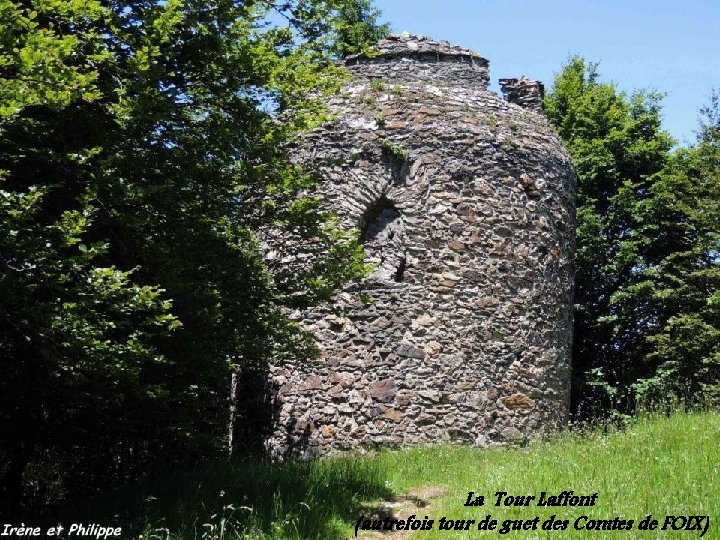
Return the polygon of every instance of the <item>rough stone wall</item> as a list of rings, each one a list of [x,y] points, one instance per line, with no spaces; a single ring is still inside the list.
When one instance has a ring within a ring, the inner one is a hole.
[[[347,63],[355,79],[329,103],[335,120],[305,136],[295,152],[298,161],[319,172],[325,181],[318,188],[346,226],[360,228],[368,260],[376,266],[369,278],[339,294],[334,305],[295,314],[317,336],[323,357],[314,364],[276,366],[271,373],[277,388],[278,423],[266,446],[273,454],[310,456],[371,445],[463,441],[482,446],[521,440],[564,423],[568,415],[575,179],[569,157],[542,114],[508,103],[487,90],[488,62],[471,51],[405,34],[381,42],[374,58],[353,57]]]
[[[353,55],[346,59],[346,65],[358,79],[383,79],[390,80],[394,83],[409,83],[414,85],[419,83],[435,81],[439,82],[452,81],[454,85],[470,88],[479,88],[486,90],[489,83],[489,62],[473,51],[441,41],[435,41],[427,37],[403,35],[404,36],[391,36],[383,41],[377,49],[379,54],[369,57],[363,54]]]
[[[525,77],[518,78],[508,78],[499,80],[504,99],[510,103],[513,103],[539,112],[543,112],[544,85],[540,82],[530,80]]]

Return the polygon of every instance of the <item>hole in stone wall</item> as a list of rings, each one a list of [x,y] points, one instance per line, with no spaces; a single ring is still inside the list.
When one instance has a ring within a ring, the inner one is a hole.
[[[376,200],[366,211],[361,220],[360,226],[361,232],[361,240],[364,246],[367,263],[377,266],[370,277],[385,281],[403,282],[406,265],[405,242],[405,228],[401,214],[390,200],[383,195]]]
[[[406,258],[403,256],[400,261],[399,267],[397,269],[394,277],[394,281],[397,282],[403,282],[404,278],[404,274],[406,263]]]

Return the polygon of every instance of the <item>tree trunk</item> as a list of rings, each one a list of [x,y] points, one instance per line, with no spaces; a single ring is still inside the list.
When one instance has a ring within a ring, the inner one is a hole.
[[[239,376],[237,372],[233,372],[231,376],[230,389],[230,406],[228,428],[228,453],[229,457],[233,456],[235,448],[235,437],[236,425],[238,380]]]

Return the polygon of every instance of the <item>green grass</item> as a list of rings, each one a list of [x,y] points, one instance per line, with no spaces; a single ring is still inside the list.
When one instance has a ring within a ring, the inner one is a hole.
[[[391,493],[377,465],[373,460],[342,458],[309,462],[292,462],[284,464],[263,463],[249,460],[208,465],[196,470],[150,481],[105,495],[92,503],[90,510],[77,517],[75,521],[118,524],[133,537],[154,538],[159,540],[194,539],[222,540],[239,538],[266,539],[285,538],[329,540],[346,536],[354,519],[354,513],[362,501],[390,497]]]
[[[573,539],[606,538],[640,539],[700,537],[698,531],[637,531],[638,522],[649,513],[663,525],[665,515],[710,515],[710,528],[704,539],[720,539],[720,420],[720,414],[707,412],[638,419],[628,429],[608,434],[597,432],[564,435],[526,448],[482,450],[456,446],[445,446],[381,452],[363,457],[330,459],[312,463],[262,464],[252,462],[218,465],[134,487],[97,503],[103,515],[117,515],[118,522],[159,538],[255,538],[330,539],[351,537],[363,502],[379,501],[419,486],[443,486],[447,494],[422,511],[436,521],[432,531],[419,533],[412,538],[431,539],[499,537],[520,539],[545,538]],[[515,495],[557,494],[569,489],[578,494],[598,494],[596,506],[590,507],[526,507],[495,506],[495,492],[502,491]],[[567,531],[512,531],[501,536],[498,531],[506,519],[528,520],[538,515],[540,524],[552,514],[569,521]],[[584,514],[593,519],[625,518],[635,520],[632,531],[603,531],[573,530],[574,519]],[[496,531],[437,531],[438,518],[480,520],[490,513],[499,522]],[[469,490],[486,497],[483,507],[464,507]]]
[[[510,538],[552,538],[575,539],[601,538],[688,538],[697,532],[637,531],[638,522],[649,513],[659,520],[661,528],[666,515],[710,515],[710,528],[705,538],[720,538],[720,471],[720,416],[716,413],[699,413],[640,419],[626,430],[607,435],[595,432],[581,435],[566,435],[555,441],[537,444],[525,449],[479,451],[462,447],[448,447],[383,454],[377,457],[381,469],[389,472],[389,487],[399,493],[415,485],[429,484],[448,486],[448,495],[433,508],[431,518],[445,516],[452,519],[481,519],[490,513],[499,521],[498,530],[506,519],[529,519],[539,515],[540,524],[552,514],[569,521],[567,530],[559,532],[533,531],[510,532],[502,536]],[[556,494],[571,489],[577,494],[599,493],[595,507],[539,507],[534,504],[522,508],[495,506],[495,492],[502,491],[515,495],[538,495],[543,491]],[[636,520],[632,531],[601,532],[573,529],[573,521],[584,514],[595,520],[618,517]],[[417,536],[426,539],[495,537],[500,536],[497,531],[459,533],[437,530],[437,523],[434,530]],[[469,490],[485,496],[485,507],[463,507]]]

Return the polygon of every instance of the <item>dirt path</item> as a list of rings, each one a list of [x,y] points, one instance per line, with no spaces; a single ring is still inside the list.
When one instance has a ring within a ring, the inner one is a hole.
[[[405,494],[393,497],[392,499],[366,505],[360,508],[359,513],[371,520],[384,519],[388,517],[392,519],[406,520],[410,516],[414,514],[416,519],[420,521],[426,516],[430,516],[429,509],[433,501],[447,493],[447,489],[434,486],[425,486],[414,488]],[[357,540],[408,540],[414,531],[397,531],[358,531]]]

